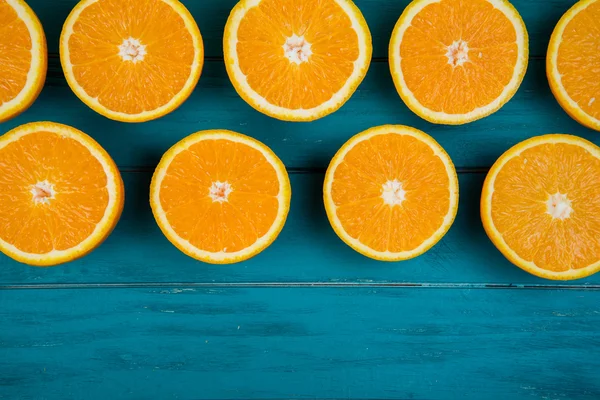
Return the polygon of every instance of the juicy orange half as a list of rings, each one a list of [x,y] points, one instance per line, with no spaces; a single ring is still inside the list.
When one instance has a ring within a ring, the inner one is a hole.
[[[462,124],[482,118],[498,110],[515,94],[523,79],[528,64],[528,35],[523,21],[514,7],[507,0],[413,0],[403,12],[393,31],[389,49],[389,63],[395,85],[402,99],[413,112],[430,122],[444,124]]]
[[[176,247],[189,256],[201,261],[219,264],[239,262],[254,256],[269,246],[276,238],[283,227],[289,210],[291,194],[290,182],[284,165],[267,146],[249,137],[227,130],[209,130],[195,133],[180,141],[164,154],[153,176],[151,187],[150,200],[155,219],[165,235]]]
[[[257,110],[275,118],[291,121],[311,121],[332,113],[342,106],[351,96],[366,74],[370,63],[372,50],[371,37],[366,22],[357,7],[349,0],[241,0],[233,9],[226,25],[224,39],[224,53],[228,74],[236,90],[244,100]]]
[[[598,77],[598,67],[600,63],[600,13],[600,0],[583,0],[578,2],[564,14],[556,26],[551,37],[546,60],[547,74],[551,89],[558,102],[569,115],[580,123],[590,128],[600,131],[600,81]]]
[[[76,5],[65,22],[60,40],[61,63],[69,86],[82,101],[97,112],[111,119],[126,122],[142,122],[158,118],[171,112],[183,103],[195,88],[202,70],[204,53],[201,34],[191,14],[178,0],[82,0]]]
[[[43,88],[47,69],[47,52],[45,36],[40,22],[35,14],[23,0],[0,0],[0,123],[16,116],[31,106]]]
[[[390,261],[406,260],[420,255],[436,244],[450,228],[457,213],[458,201],[458,181],[455,169],[448,155],[436,141],[425,133],[410,127],[398,125],[386,125],[369,129],[355,136],[345,143],[332,160],[325,176],[324,189],[324,202],[329,220],[337,235],[348,245],[363,255],[377,260]]]
[[[116,225],[121,214],[124,201],[123,183],[117,167],[103,148],[91,138],[82,132],[65,125],[49,122],[23,124],[0,137],[0,251],[20,262],[38,266],[50,266],[74,260],[88,254],[105,240]]]
[[[492,167],[485,181],[481,201],[481,213],[483,224],[488,235],[497,248],[513,263],[526,271],[544,278],[562,280],[583,278],[600,270],[600,148],[585,140],[574,136],[560,134],[539,136],[517,144],[501,156]]]

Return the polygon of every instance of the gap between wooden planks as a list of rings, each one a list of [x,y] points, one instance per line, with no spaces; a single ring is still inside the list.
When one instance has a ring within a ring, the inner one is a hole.
[[[10,284],[0,285],[0,290],[84,289],[125,289],[130,288],[134,289],[141,288],[364,288],[433,289],[494,289],[527,290],[571,290],[600,291],[600,284],[582,284],[578,285],[566,284],[498,284],[472,283],[422,283],[400,282],[258,282],[254,283],[234,282],[229,283],[225,282],[214,283],[206,282],[142,282],[138,283],[64,283],[42,284]]]

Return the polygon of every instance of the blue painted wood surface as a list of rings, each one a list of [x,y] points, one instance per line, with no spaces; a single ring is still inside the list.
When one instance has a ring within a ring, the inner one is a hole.
[[[486,170],[506,148],[533,135],[555,132],[574,133],[600,144],[600,135],[573,122],[558,106],[547,85],[544,66],[545,47],[555,23],[574,2],[565,0],[513,0],[529,27],[531,55],[528,73],[516,97],[497,113],[481,121],[458,127],[435,126],[419,119],[405,107],[395,91],[388,71],[386,50],[390,32],[408,0],[357,0],[373,33],[374,57],[368,76],[350,101],[336,113],[313,123],[284,123],[259,114],[237,96],[226,76],[221,49],[222,30],[234,0],[184,0],[202,30],[208,59],[197,89],[180,109],[157,121],[135,125],[112,122],[87,109],[67,88],[58,61],[58,38],[62,24],[76,0],[28,0],[45,27],[50,55],[48,81],[38,101],[25,114],[0,126],[0,133],[27,121],[52,120],[69,124],[88,132],[106,148],[120,166],[126,186],[126,207],[120,223],[108,241],[84,260],[51,269],[28,268],[0,255],[0,399],[87,399],[372,398],[441,399],[600,399],[600,275],[558,284],[526,274],[503,259],[484,234],[479,217],[479,197]],[[161,154],[175,142],[192,132],[210,128],[226,128],[246,133],[268,144],[284,161],[290,173],[293,190],[291,213],[281,236],[268,250],[246,263],[217,267],[199,263],[178,252],[161,234],[153,221],[148,203],[148,181]],[[407,262],[388,264],[365,259],[344,245],[328,226],[321,199],[322,175],[332,155],[347,138],[364,129],[389,122],[413,125],[433,135],[446,149],[459,169],[460,201],[458,218],[446,237],[427,254]]]
[[[10,329],[3,329],[0,344],[7,357],[0,357],[1,381],[6,399],[98,399],[305,398],[488,399],[600,399],[600,360],[598,356],[600,313],[597,308],[598,292],[518,289],[492,290],[465,289],[315,288],[219,288],[205,289],[180,286],[133,289],[19,290],[2,292],[3,304],[0,314]]]

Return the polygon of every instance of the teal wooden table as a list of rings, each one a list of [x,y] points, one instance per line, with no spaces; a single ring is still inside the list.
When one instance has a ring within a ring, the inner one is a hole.
[[[600,144],[600,135],[577,124],[564,113],[552,96],[545,77],[545,50],[553,27],[572,0],[513,0],[528,26],[531,58],[526,78],[516,96],[494,116],[460,127],[436,126],[419,119],[406,108],[395,91],[387,64],[387,45],[393,26],[409,0],[357,0],[373,34],[374,58],[367,76],[353,97],[337,113],[313,123],[284,123],[259,114],[238,97],[227,78],[221,48],[223,27],[235,0],[184,0],[199,24],[206,48],[206,64],[197,89],[181,108],[157,121],[135,125],[113,122],[95,113],[78,100],[65,83],[57,56],[60,27],[77,0],[28,0],[45,27],[50,55],[48,81],[37,102],[24,115],[0,125],[2,132],[29,121],[50,120],[69,124],[90,134],[104,146],[120,167],[126,186],[126,205],[121,221],[112,236],[90,256],[67,265],[46,269],[23,266],[0,256],[0,399],[222,399],[239,398],[564,399],[600,399],[600,274],[578,281],[557,283],[530,276],[505,260],[486,237],[479,218],[479,197],[487,169],[503,151],[523,139],[546,133],[573,133]],[[248,262],[226,266],[205,265],[183,255],[165,239],[153,220],[148,202],[150,176],[162,153],[178,140],[197,130],[221,127],[248,134],[266,143],[281,157],[289,171],[294,193],[289,219],[279,239],[263,253]],[[411,261],[387,264],[366,259],[342,243],[329,226],[321,200],[324,171],[335,151],[353,134],[379,124],[409,124],[430,133],[446,149],[458,167],[461,199],[456,222],[444,239],[425,255]]]

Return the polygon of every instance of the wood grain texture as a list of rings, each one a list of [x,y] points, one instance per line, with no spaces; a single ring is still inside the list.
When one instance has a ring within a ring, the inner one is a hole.
[[[48,82],[37,102],[20,117],[0,125],[0,134],[27,121],[50,120],[70,124],[90,134],[108,150],[122,170],[127,190],[124,216],[112,236],[87,258],[59,267],[44,269],[23,266],[0,254],[0,399],[151,399],[328,398],[361,399],[495,399],[593,400],[600,399],[600,275],[558,285],[527,274],[505,260],[485,236],[479,217],[479,198],[486,169],[510,146],[534,135],[557,132],[576,134],[600,144],[600,135],[571,121],[552,97],[545,76],[544,58],[550,33],[563,12],[574,3],[569,0],[512,0],[526,22],[530,37],[531,58],[528,73],[516,97],[492,117],[459,127],[436,126],[419,119],[404,106],[393,86],[386,61],[389,33],[409,0],[356,0],[373,33],[374,60],[365,80],[350,101],[336,113],[313,123],[284,123],[259,114],[238,97],[229,82],[222,59],[222,31],[229,12],[237,0],[183,0],[196,19],[203,34],[207,60],[198,88],[180,109],[159,120],[143,124],[124,124],[111,121],[86,108],[66,86],[58,60],[58,39],[63,22],[77,0],[27,0],[45,25],[50,55]],[[291,173],[293,199],[288,221],[278,240],[266,251],[248,262],[226,266],[211,266],[194,261],[176,250],[161,234],[152,217],[147,199],[151,174],[162,153],[180,139],[197,130],[223,127],[248,134],[268,144],[282,159]],[[351,136],[372,126],[389,123],[408,124],[428,132],[446,148],[460,172],[460,201],[458,217],[446,237],[425,255],[410,261],[390,264],[372,261],[354,252],[337,238],[328,224],[321,200],[323,173],[334,152]]]
[[[147,199],[150,173],[125,173],[126,198],[123,216],[116,230],[104,244],[87,257],[63,266],[45,269],[23,266],[0,254],[0,286],[27,284],[70,283],[158,283],[162,282],[231,283],[345,283],[352,282],[368,284],[379,283],[431,283],[438,284],[463,283],[517,285],[547,285],[553,283],[526,273],[509,263],[493,246],[483,231],[479,215],[479,200],[484,174],[460,174],[460,200],[458,216],[451,230],[432,250],[412,260],[394,263],[377,262],[358,254],[339,239],[329,225],[322,202],[323,174],[291,174],[293,192],[290,215],[282,233],[273,245],[256,257],[243,263],[224,266],[213,266],[196,261],[179,252],[162,234],[153,219]],[[562,284],[579,285],[600,285],[600,273],[581,280]]]
[[[4,323],[0,335],[0,399],[171,399],[314,398],[477,399],[591,399],[600,399],[600,368],[598,327],[600,323],[600,292],[579,291],[422,289],[229,289],[207,290],[182,287],[144,289],[0,291],[0,317]]]
[[[573,3],[568,0],[512,0],[511,2],[517,9],[525,22],[530,38],[530,55],[536,57],[545,56],[548,42],[554,26]],[[203,37],[206,56],[211,58],[222,57],[222,40],[225,24],[230,11],[238,0],[181,0],[195,18]],[[360,8],[369,26],[373,41],[373,58],[386,58],[388,54],[388,46],[391,33],[396,22],[410,0],[355,0],[355,4]],[[49,53],[58,53],[59,38],[63,23],[71,10],[79,0],[29,0],[28,2],[37,14],[41,21],[47,36]]]
[[[513,99],[496,113],[484,119],[462,126],[448,126],[431,124],[419,118],[406,107],[395,90],[386,61],[373,63],[365,80],[351,99],[336,113],[312,123],[291,123],[279,121],[259,113],[244,102],[237,94],[229,81],[222,61],[212,61],[207,63],[197,88],[188,100],[176,111],[158,120],[142,124],[127,124],[109,120],[88,108],[69,90],[54,60],[54,69],[38,100],[27,112],[12,120],[0,125],[1,133],[25,122],[40,120],[51,120],[72,125],[91,135],[102,144],[120,167],[130,169],[153,169],[163,153],[178,140],[198,130],[220,128],[229,129],[252,136],[271,147],[288,168],[317,169],[324,170],[332,157],[345,141],[358,132],[381,124],[403,124],[413,126],[430,134],[446,149],[458,168],[488,167],[509,147],[531,136],[549,133],[568,133],[578,135],[600,144],[600,134],[580,125],[564,112],[551,94],[545,75],[545,64],[543,60],[532,61],[523,84]]]

